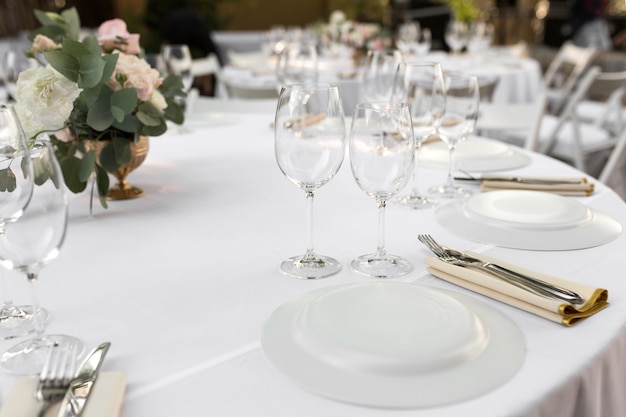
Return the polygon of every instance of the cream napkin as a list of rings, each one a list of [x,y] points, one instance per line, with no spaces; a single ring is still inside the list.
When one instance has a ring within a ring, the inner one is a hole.
[[[608,306],[608,293],[606,289],[598,288],[547,275],[491,258],[483,254],[468,252],[466,254],[483,260],[492,262],[516,271],[568,289],[576,292],[585,300],[584,304],[575,306],[569,303],[540,296],[525,290],[498,278],[476,270],[446,263],[436,258],[428,258],[424,261],[429,265],[428,271],[435,276],[465,288],[563,325],[571,326],[579,321],[600,311]]]
[[[530,190],[551,192],[562,195],[587,196],[591,195],[594,190],[594,184],[588,182],[587,178],[580,178],[578,182],[574,183],[546,184],[531,184],[514,181],[492,181],[500,177],[494,175],[481,175],[481,191],[489,191],[507,189]],[[557,181],[562,180],[571,182],[572,178],[540,177],[520,177],[527,179],[537,179],[553,181]]]
[[[121,413],[126,384],[126,373],[122,371],[107,371],[99,374],[83,413],[83,417],[119,417]],[[35,397],[36,390],[39,378],[33,376],[19,379],[14,386],[8,399],[0,411],[0,417],[37,417],[41,405]],[[60,404],[53,404],[43,417],[56,417]]]

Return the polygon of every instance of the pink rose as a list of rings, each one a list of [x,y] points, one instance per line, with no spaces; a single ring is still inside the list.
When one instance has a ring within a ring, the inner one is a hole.
[[[43,52],[59,48],[60,46],[51,39],[46,36],[41,34],[37,34],[33,41],[32,48],[34,52]]]
[[[97,36],[99,42],[102,47],[109,50],[114,49],[118,49],[126,53],[135,55],[140,53],[139,34],[131,34],[128,32],[126,23],[122,20],[117,18],[103,22],[98,29]]]
[[[155,69],[151,68],[149,64],[144,60],[133,55],[129,55],[119,52],[117,65],[111,78],[107,83],[114,91],[124,88],[132,88],[136,89],[138,97],[141,101],[148,101],[152,96],[156,88],[161,85],[163,80]],[[123,76],[121,78],[125,80],[122,86],[117,80],[119,75]]]

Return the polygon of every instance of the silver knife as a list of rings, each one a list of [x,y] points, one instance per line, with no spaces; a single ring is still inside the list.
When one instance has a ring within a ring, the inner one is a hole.
[[[526,177],[488,177],[484,178],[480,177],[454,177],[455,180],[481,182],[485,181],[490,182],[515,182],[525,184],[548,185],[571,184],[585,184],[586,180],[582,178],[569,179],[561,178],[549,179]]]
[[[94,349],[86,358],[82,364],[73,380],[71,381],[60,406],[57,417],[80,417],[83,412],[97,378],[100,367],[110,346],[110,342],[105,342]]]

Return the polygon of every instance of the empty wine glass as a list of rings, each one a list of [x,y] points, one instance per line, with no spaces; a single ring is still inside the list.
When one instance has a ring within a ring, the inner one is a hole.
[[[467,23],[455,20],[451,20],[446,27],[444,35],[445,40],[447,44],[454,54],[458,54],[467,46],[469,39],[469,28]]]
[[[4,233],[0,238],[0,264],[9,269],[23,272],[26,276],[31,288],[33,310],[34,314],[35,336],[8,349],[0,358],[0,365],[5,372],[20,375],[36,374],[40,372],[45,361],[47,349],[51,344],[57,344],[62,347],[69,345],[73,346],[82,345],[75,337],[61,335],[44,335],[44,322],[39,313],[40,309],[36,287],[38,276],[41,268],[57,257],[65,237],[68,212],[67,201],[62,174],[50,143],[46,140],[38,140],[28,146],[35,176],[35,184],[30,202],[19,219],[7,225]]]
[[[479,109],[479,88],[478,81],[476,76],[459,73],[450,73],[445,76],[446,100],[446,105],[443,119],[438,129],[439,136],[449,147],[449,164],[447,180],[445,184],[431,188],[429,191],[434,194],[446,198],[465,197],[471,194],[471,190],[455,185],[452,174],[454,167],[454,152],[458,143],[466,139],[469,134],[473,132],[475,127]]]
[[[471,24],[469,31],[469,38],[467,46],[468,52],[475,53],[479,53],[488,50],[493,41],[495,29],[493,24],[485,22],[475,22]]]
[[[183,87],[185,91],[190,91],[193,82],[192,63],[192,57],[188,46],[183,44],[165,44],[161,50],[161,55],[167,74],[180,76],[182,79]]]
[[[411,263],[401,257],[387,253],[385,246],[385,230],[384,232],[386,202],[404,188],[409,180],[414,161],[415,145],[410,113],[407,103],[392,104],[388,103],[370,103],[358,104],[353,115],[349,139],[349,153],[353,177],[361,190],[376,200],[378,207],[378,245],[375,252],[357,257],[351,264],[353,270],[366,276],[378,278],[394,278],[408,274],[412,269]]]
[[[415,48],[415,44],[417,43],[420,31],[421,30],[419,22],[408,21],[399,25],[396,35],[396,47],[403,53],[412,53]]]
[[[29,152],[25,152],[26,146],[26,140],[18,119],[12,108],[5,106],[0,106],[0,237],[4,234],[6,225],[15,221],[22,215],[31,198],[33,187],[33,170]],[[32,306],[14,304],[8,290],[4,271],[0,269],[0,294],[2,298],[2,306],[0,310],[0,338],[8,339],[24,335],[34,330]]]
[[[400,51],[387,51],[369,50],[367,54],[365,67],[363,75],[362,84],[364,97],[366,102],[389,102],[398,65],[403,60]]]
[[[305,192],[307,201],[307,224],[308,242],[305,254],[287,259],[281,264],[280,269],[286,275],[297,278],[312,279],[323,278],[336,273],[341,269],[340,263],[335,259],[315,253],[313,243],[313,206],[314,192],[333,178],[338,171],[344,159],[346,138],[344,114],[337,87],[326,84],[297,84],[282,87],[279,97],[275,119],[275,154],[280,170],[289,180]]]
[[[430,208],[437,204],[436,200],[423,195],[419,192],[418,181],[418,173],[419,153],[421,146],[425,140],[436,134],[444,114],[446,101],[442,68],[439,63],[429,62],[421,62],[419,63],[403,63],[399,65],[392,94],[392,103],[408,103],[411,114],[415,139],[415,164],[413,172],[412,187],[411,192],[407,195],[399,196],[394,200],[397,204],[414,209]]]
[[[318,57],[315,43],[306,39],[302,39],[287,43],[280,53],[278,59],[276,70],[276,74],[279,85],[278,86],[279,92],[282,86],[295,84],[310,83],[316,83],[318,75]]]
[[[418,36],[418,39],[415,46],[415,53],[418,57],[426,55],[430,52],[432,45],[432,36],[431,32],[429,28],[422,28]]]

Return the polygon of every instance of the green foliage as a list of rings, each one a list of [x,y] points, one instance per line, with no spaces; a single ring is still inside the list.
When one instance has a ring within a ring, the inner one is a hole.
[[[480,15],[480,11],[475,4],[473,0],[442,0],[442,2],[448,6],[451,10],[453,14],[453,18],[459,21],[469,23],[476,21]]]

